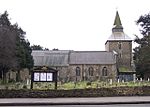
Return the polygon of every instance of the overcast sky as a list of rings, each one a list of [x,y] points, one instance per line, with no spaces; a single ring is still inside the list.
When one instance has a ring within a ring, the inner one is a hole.
[[[135,22],[140,16],[146,14],[150,12],[150,0],[0,0],[0,11],[1,15],[5,10],[7,10],[12,23],[16,23],[17,22],[20,27],[26,32],[26,37],[32,45],[34,44],[43,46],[50,49],[57,48],[61,50],[92,51],[101,51],[105,50],[105,43],[107,39],[111,34],[115,16],[116,14],[116,10],[118,10],[125,33],[133,39],[134,39],[134,34],[139,34],[139,29]]]

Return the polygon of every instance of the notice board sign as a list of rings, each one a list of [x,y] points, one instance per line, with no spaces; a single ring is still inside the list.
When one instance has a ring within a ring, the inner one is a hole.
[[[31,80],[31,89],[33,89],[33,82],[55,82],[55,89],[57,89],[57,70],[51,68],[48,68],[44,69],[36,69],[32,71]]]
[[[53,73],[49,72],[45,73],[46,72],[34,72],[34,81],[37,82],[41,82],[39,81],[43,82],[41,81],[46,82],[52,82],[54,80],[53,77]]]

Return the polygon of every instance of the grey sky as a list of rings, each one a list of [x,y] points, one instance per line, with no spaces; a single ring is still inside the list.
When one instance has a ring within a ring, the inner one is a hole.
[[[88,50],[92,51],[94,50],[98,51],[106,49],[104,45],[107,39],[111,34],[111,32],[116,12],[116,7],[119,12],[120,17],[124,28],[124,32],[129,36],[134,39],[134,34],[139,34],[139,29],[135,23],[139,16],[149,13],[150,7],[149,8],[150,0],[0,0],[0,14],[7,10],[12,23],[17,22],[20,27],[27,33],[26,37],[30,42],[32,44],[40,45],[46,47],[50,49],[57,48],[61,50]]]

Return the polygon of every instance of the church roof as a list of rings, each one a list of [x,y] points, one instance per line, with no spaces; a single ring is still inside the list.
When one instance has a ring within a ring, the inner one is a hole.
[[[53,67],[58,66],[69,66],[69,64],[115,64],[114,54],[112,52],[100,51],[64,51],[60,50],[56,51],[34,51],[36,50],[32,51],[32,55],[34,60],[34,66],[55,66]]]
[[[68,54],[69,56],[69,51],[51,51],[53,50],[49,51],[34,51],[36,50],[32,51],[32,55],[34,60],[34,66],[68,66],[68,56],[69,58]]]
[[[116,41],[120,40],[125,41],[132,41],[132,39],[127,35],[123,32],[113,32],[110,37],[109,37],[107,41]]]
[[[112,52],[100,51],[74,51],[70,53],[70,64],[115,64],[115,61],[114,56]]]

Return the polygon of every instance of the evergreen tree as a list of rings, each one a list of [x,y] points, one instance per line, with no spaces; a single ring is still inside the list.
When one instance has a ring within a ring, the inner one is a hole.
[[[137,25],[140,25],[141,29],[140,28],[141,34],[144,36],[141,38],[140,39],[137,35],[135,41],[138,45],[139,44],[134,50],[134,59],[136,70],[138,76],[144,78],[144,76],[147,76],[145,75],[150,74],[150,14],[146,14],[148,15],[140,16],[140,17],[137,21]]]
[[[18,69],[18,71],[22,68],[29,68],[29,69],[33,67],[33,59],[31,55],[32,49],[31,51],[30,43],[26,40],[25,39],[24,34],[25,36],[25,32],[20,28],[19,28],[17,24],[12,25],[10,22],[9,18],[8,20],[8,14],[6,10],[1,16],[0,14],[0,79],[1,77],[4,81],[5,79],[6,73],[7,73],[9,69]]]
[[[35,50],[43,50],[43,47],[39,45],[34,45],[30,47],[32,48],[30,49]]]
[[[4,82],[6,75],[7,71],[11,68],[15,68],[17,65],[16,54],[15,56],[16,50],[15,51],[16,47],[16,32],[10,22],[8,18],[8,14],[6,11],[1,15],[0,16],[0,78],[2,78]]]
[[[32,45],[31,48],[33,50],[41,50],[48,51],[50,49],[46,48],[41,47],[43,46],[37,45]]]

